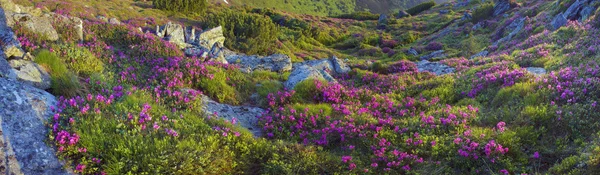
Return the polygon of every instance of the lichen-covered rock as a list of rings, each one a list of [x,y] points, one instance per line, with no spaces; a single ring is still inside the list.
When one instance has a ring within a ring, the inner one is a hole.
[[[8,25],[5,20],[0,20],[0,44],[5,58],[20,57],[22,57],[24,53],[22,49],[21,50],[21,45],[11,28]],[[0,8],[0,19],[6,19],[6,17],[3,9]]]
[[[494,9],[493,16],[497,16],[507,11],[511,8],[509,0],[496,0],[495,3]]]
[[[276,54],[264,57],[254,55],[250,56],[242,55],[232,55],[225,57],[229,64],[236,64],[240,65],[240,70],[247,73],[257,70],[263,70],[275,72],[281,72],[290,71],[292,68],[292,64],[291,59],[289,56],[282,54]]]
[[[179,24],[175,24],[171,22],[168,22],[167,24],[163,26],[157,27],[157,35],[162,38],[175,44],[182,49],[186,47],[187,45],[185,41],[184,31],[183,26]]]
[[[15,80],[17,76],[14,70],[6,60],[2,57],[0,57],[0,78],[2,77]]]
[[[228,63],[224,56],[223,50],[223,46],[219,42],[215,42],[208,54],[210,59],[215,62],[223,63],[227,64]]]
[[[437,75],[442,75],[452,73],[456,70],[455,69],[451,67],[441,63],[437,62],[430,62],[426,60],[421,60],[423,61],[417,62],[417,67],[419,72],[429,72],[433,73]]]
[[[287,80],[284,84],[285,88],[290,89],[294,89],[295,86],[299,83],[306,80],[315,79],[320,79],[325,80],[329,82],[336,82],[336,80],[325,70],[312,67],[306,64],[297,64],[299,65],[295,66]]]
[[[333,58],[315,60],[311,60],[299,63],[294,64],[293,66],[295,67],[303,65],[307,65],[315,69],[319,70],[323,70],[327,71],[331,73],[339,73],[337,74],[345,73],[349,72],[351,70],[349,66],[348,66],[341,60],[335,56],[331,57]]]
[[[199,45],[207,48],[211,48],[215,43],[219,43],[221,46],[225,46],[224,45],[225,38],[223,34],[223,30],[221,26],[214,28],[203,32],[199,34],[198,39]]]
[[[47,40],[51,41],[55,41],[59,39],[59,35],[52,25],[53,16],[49,14],[45,14],[41,16],[35,16],[30,14],[24,13],[16,13],[18,14],[13,14],[12,18],[25,28],[24,29],[37,34]]]
[[[437,50],[439,51],[435,51],[427,55],[421,56],[420,59],[423,60],[428,60],[436,58],[443,58],[447,57],[447,55],[443,53],[446,51],[442,50]]]
[[[338,73],[346,73],[350,71],[351,69],[344,61],[340,59],[335,56],[334,56],[329,60],[332,62],[334,69],[335,72]]]
[[[2,173],[11,174],[58,174],[70,174],[62,168],[64,167],[55,155],[55,151],[44,142],[47,140],[47,129],[44,123],[52,115],[51,110],[51,106],[57,105],[55,97],[46,92],[23,83],[4,78],[0,78],[0,115],[1,119],[0,144],[0,169]]]
[[[19,59],[9,61],[10,66],[14,69],[18,80],[35,87],[41,89],[49,89],[51,85],[51,79],[49,75],[45,70],[35,63],[31,61]]]
[[[245,106],[235,106],[224,104],[219,103],[210,99],[209,97],[202,95],[202,101],[203,103],[202,110],[206,115],[211,116],[215,115],[221,118],[231,121],[235,119],[236,123],[249,130],[254,136],[259,137],[264,135],[262,130],[258,123],[258,119],[266,110],[257,107]]]

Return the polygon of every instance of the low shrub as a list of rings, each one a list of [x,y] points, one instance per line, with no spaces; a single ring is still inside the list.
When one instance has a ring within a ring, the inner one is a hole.
[[[370,12],[364,11],[360,11],[362,12],[356,12],[349,14],[345,14],[337,16],[337,18],[347,19],[364,20],[378,20],[379,16],[378,14],[374,14]]]
[[[205,12],[208,6],[208,4],[207,0],[152,0],[153,4],[155,8],[163,10],[171,11],[175,12],[192,13],[196,13],[201,14]]]
[[[56,51],[63,60],[71,70],[72,70],[77,74],[81,76],[88,77],[95,73],[101,73],[104,69],[104,63],[99,59],[91,52],[88,49],[74,45],[70,44],[68,45],[60,45],[56,47]]]
[[[279,31],[278,27],[274,24],[270,18],[262,15],[241,12],[228,9],[227,10],[223,10],[218,13],[213,13],[209,14],[204,18],[207,25],[211,27],[223,26],[224,30],[224,34],[227,39],[224,44],[229,48],[248,54],[268,54],[274,51],[275,45]]]
[[[442,50],[443,48],[443,44],[439,42],[431,42],[424,48],[429,51],[433,51]]]
[[[422,12],[430,9],[437,4],[433,1],[428,1],[430,2],[425,2],[411,8],[406,11],[407,12],[411,15],[413,16],[418,14]]]
[[[472,17],[472,21],[473,23],[477,23],[484,20],[489,18],[493,16],[494,8],[494,4],[492,3],[486,3],[484,4],[483,4],[473,12]]]
[[[295,93],[292,97],[292,101],[295,102],[302,102],[304,103],[316,101],[317,97],[320,93],[316,85],[318,80],[322,82],[319,84],[328,84],[323,80],[308,79],[301,82],[296,85],[294,89]]]

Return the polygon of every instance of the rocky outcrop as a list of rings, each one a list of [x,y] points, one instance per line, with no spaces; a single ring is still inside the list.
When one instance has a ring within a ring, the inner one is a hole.
[[[3,55],[5,58],[22,57],[24,53],[22,49],[21,50],[21,45],[16,36],[10,27],[4,19],[6,19],[6,17],[3,9],[0,8],[0,44],[2,47]]]
[[[248,73],[257,70],[263,70],[275,72],[281,72],[290,71],[292,68],[292,64],[291,59],[289,56],[281,54],[275,54],[269,56],[263,57],[255,55],[248,56],[246,55],[231,55],[226,58],[227,62],[231,64],[236,64],[240,66],[240,71]]]
[[[13,80],[17,78],[15,71],[10,65],[4,58],[0,57],[0,78],[4,77],[5,78],[11,79]]]
[[[451,67],[441,63],[437,62],[430,62],[426,60],[421,60],[423,61],[417,62],[417,67],[419,72],[429,72],[433,73],[437,75],[442,75],[452,73],[456,70],[455,69]]]
[[[325,80],[329,82],[336,82],[336,80],[325,70],[312,67],[306,64],[300,64],[297,66],[295,66],[287,80],[284,84],[285,89],[294,89],[295,86],[302,81],[314,79],[315,80]]]
[[[542,75],[546,74],[546,70],[544,68],[538,67],[527,67],[526,70],[530,73],[534,74],[535,75]]]
[[[261,128],[258,124],[258,119],[266,110],[257,107],[243,106],[233,106],[216,102],[210,99],[209,97],[202,95],[202,103],[203,101],[202,111],[206,113],[206,115],[211,116],[215,115],[221,118],[231,121],[235,119],[241,126],[248,129],[254,136],[258,137],[263,136],[263,132]]]
[[[223,30],[221,26],[214,28],[203,32],[199,34],[197,41],[199,45],[203,47],[209,48],[213,47],[217,42],[220,46],[224,46],[224,44],[225,38],[223,34]]]
[[[52,114],[50,108],[56,104],[56,100],[54,96],[42,90],[33,87],[26,84],[4,78],[0,78],[0,115],[1,119],[0,144],[0,169],[2,173],[11,174],[69,174],[61,167],[63,167],[55,155],[55,151],[44,142],[47,138],[47,129],[44,124],[46,120]]]
[[[179,47],[181,48],[185,48],[187,46],[185,41],[184,32],[183,26],[179,24],[175,24],[171,22],[169,22],[165,25],[157,28],[156,34],[160,37],[175,44]]]
[[[411,47],[407,52],[407,53],[412,55],[415,56],[419,55],[418,51],[417,51],[413,48]]]
[[[470,59],[472,59],[480,57],[486,57],[489,53],[489,52],[485,50],[483,51],[482,51],[476,54],[471,56]]]
[[[59,39],[58,33],[52,25],[53,17],[49,14],[45,14],[40,16],[36,16],[29,14],[17,13],[19,14],[13,14],[12,18],[17,22],[24,27],[24,29],[37,34],[41,37],[45,38],[47,40],[51,41],[55,41]]]
[[[312,60],[307,61],[300,63],[293,64],[295,68],[296,67],[303,65],[307,65],[318,70],[324,70],[331,73],[335,73],[339,74],[346,73],[350,71],[350,67],[346,65],[343,61],[335,56],[332,56],[334,57],[328,59]]]
[[[507,11],[511,8],[510,0],[496,0],[495,3],[494,9],[493,16],[497,16]]]
[[[496,41],[493,45],[498,46],[499,43],[503,43],[510,40],[522,30],[524,26],[526,18],[524,17],[516,19],[512,22],[512,23],[507,26],[505,30],[510,31],[509,35],[506,36]]]
[[[437,50],[439,51],[435,51],[427,55],[421,56],[420,59],[423,60],[428,60],[436,58],[443,58],[447,57],[447,55],[443,53],[446,51],[442,50]]]
[[[551,24],[554,30],[556,30],[561,27],[567,24],[568,21],[567,18],[564,17],[563,13],[559,13],[559,14],[555,16],[551,22]]]
[[[35,87],[41,89],[45,90],[50,88],[51,84],[51,79],[49,74],[45,70],[35,63],[31,61],[19,59],[9,60],[10,67],[14,68],[18,80]]]
[[[595,12],[597,8],[594,4],[594,3],[599,0],[577,0],[571,4],[568,9],[563,12],[560,13],[553,18],[552,23],[551,21],[552,26],[555,30],[565,25],[566,25],[568,20],[577,20],[580,22],[582,22],[586,20]]]
[[[396,17],[396,18],[400,19],[401,18],[408,17],[411,15],[409,13],[403,10],[400,10]]]
[[[380,17],[378,19],[378,24],[379,26],[383,26],[387,25],[387,20],[388,22],[387,17],[388,16],[384,14],[380,14]]]

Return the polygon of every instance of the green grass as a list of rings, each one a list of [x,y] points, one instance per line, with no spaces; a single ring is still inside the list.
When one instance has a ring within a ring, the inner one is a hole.
[[[61,60],[53,53],[47,50],[43,50],[37,53],[34,61],[38,64],[47,69],[51,77],[51,91],[57,95],[68,96],[68,97],[77,95],[81,87],[78,80],[77,76],[71,72],[67,68],[66,64]]]

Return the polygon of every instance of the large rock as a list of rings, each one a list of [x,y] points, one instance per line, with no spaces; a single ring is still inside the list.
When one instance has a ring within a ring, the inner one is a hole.
[[[574,20],[578,19],[579,15],[579,13],[585,5],[585,2],[588,0],[577,0],[571,4],[567,10],[563,13],[564,17],[570,20]]]
[[[72,16],[64,16],[59,14],[53,13],[49,13],[60,25],[64,25],[69,29],[73,30],[76,35],[77,35],[77,39],[80,41],[83,41],[83,22],[80,18]]]
[[[258,123],[258,119],[266,110],[257,107],[243,106],[235,106],[224,104],[219,103],[212,100],[209,97],[202,95],[202,101],[203,103],[202,110],[206,115],[211,116],[215,115],[221,118],[231,121],[235,118],[238,124],[247,129],[255,136],[259,137],[264,135],[262,130]]]
[[[6,22],[6,20],[0,20],[0,44],[4,53],[3,57],[7,58],[18,57],[22,57],[24,54],[23,50],[21,49],[21,45],[11,28],[10,28]],[[6,19],[6,17],[3,9],[0,8],[0,19]],[[5,58],[0,58],[0,59],[4,59]]]
[[[16,75],[18,80],[35,87],[41,89],[49,89],[51,85],[51,80],[49,74],[45,70],[35,63],[31,61],[19,59],[9,61],[10,66],[15,69]]]
[[[346,73],[350,71],[351,69],[344,61],[340,59],[335,56],[334,55],[331,59],[330,57],[330,62],[333,64],[334,70],[337,73]]]
[[[240,65],[241,71],[248,73],[257,70],[263,70],[277,72],[281,72],[290,71],[292,68],[292,64],[291,59],[289,56],[282,54],[276,54],[264,57],[254,55],[250,56],[242,55],[232,55],[225,57],[229,64],[236,64]]]
[[[415,56],[419,55],[418,51],[411,47],[407,52],[407,53],[412,55]]]
[[[535,75],[542,75],[546,74],[546,70],[544,68],[538,67],[527,67],[526,70],[530,73],[534,74]]]
[[[221,46],[225,46],[224,45],[225,38],[223,34],[223,30],[221,26],[214,28],[203,32],[199,34],[198,39],[199,45],[207,48],[211,48],[215,43],[219,43]]]
[[[69,174],[67,171],[63,170],[63,166],[55,155],[55,151],[44,142],[47,140],[47,128],[44,124],[52,114],[50,110],[52,106],[56,105],[56,100],[54,96],[44,91],[20,82],[9,80],[5,78],[0,78],[0,115],[1,119],[0,144],[0,171],[4,174],[37,174],[54,175]]]
[[[288,79],[284,84],[285,89],[294,89],[295,86],[299,83],[306,80],[325,80],[329,82],[336,82],[336,80],[325,70],[312,67],[306,64],[300,64],[297,66],[295,66]]]
[[[333,73],[340,74],[349,72],[351,70],[349,66],[348,66],[341,60],[335,56],[332,56],[334,57],[328,59],[312,60],[306,61],[301,63],[297,63],[292,66],[297,67],[303,65],[307,65],[317,70],[324,70],[330,73]]]
[[[577,19],[581,22],[584,22],[585,21],[593,14],[596,9],[592,6],[587,6],[585,7],[581,10],[579,19]]]
[[[175,44],[179,47],[184,49],[187,45],[185,41],[184,31],[183,26],[179,24],[175,24],[171,22],[168,22],[167,24],[163,26],[157,27],[157,35],[162,38]]]
[[[10,65],[4,58],[0,56],[0,78],[2,77],[14,80],[17,76],[14,70]]]
[[[215,42],[212,47],[208,54],[212,61],[217,62],[223,63],[227,64],[229,62],[225,59],[223,49],[223,47],[220,42]]]
[[[471,56],[470,59],[472,59],[480,57],[486,57],[489,53],[489,52],[485,50],[483,51],[482,51],[476,54]]]
[[[400,10],[396,17],[396,18],[400,19],[401,18],[408,17],[411,15],[409,13],[403,10]]]
[[[421,60],[423,61],[417,62],[417,67],[419,72],[429,72],[433,73],[437,75],[442,75],[452,73],[456,70],[455,69],[444,64],[437,62],[430,62],[426,60]]]
[[[494,9],[493,16],[497,16],[507,11],[511,8],[509,0],[496,0],[495,3]]]
[[[551,22],[551,24],[554,30],[556,30],[561,27],[567,24],[568,20],[566,19],[562,13],[559,13],[559,14],[555,16]]]
[[[35,33],[47,40],[51,41],[55,41],[59,39],[59,35],[55,29],[52,25],[53,18],[51,14],[45,14],[40,16],[36,16],[26,13],[17,13],[12,15],[13,20],[23,26],[25,30]]]
[[[510,40],[522,30],[524,26],[526,18],[524,17],[516,19],[512,22],[512,23],[507,26],[505,30],[510,31],[509,35],[506,36],[496,41],[493,45],[498,46],[498,44],[506,42]]]
[[[383,26],[387,25],[387,20],[388,22],[387,17],[388,16],[384,14],[380,14],[380,16],[378,20],[378,24],[379,26]]]
[[[428,60],[436,58],[443,58],[447,57],[447,55],[443,53],[446,51],[442,50],[437,50],[439,51],[435,51],[427,55],[421,56],[420,59],[423,60]]]

